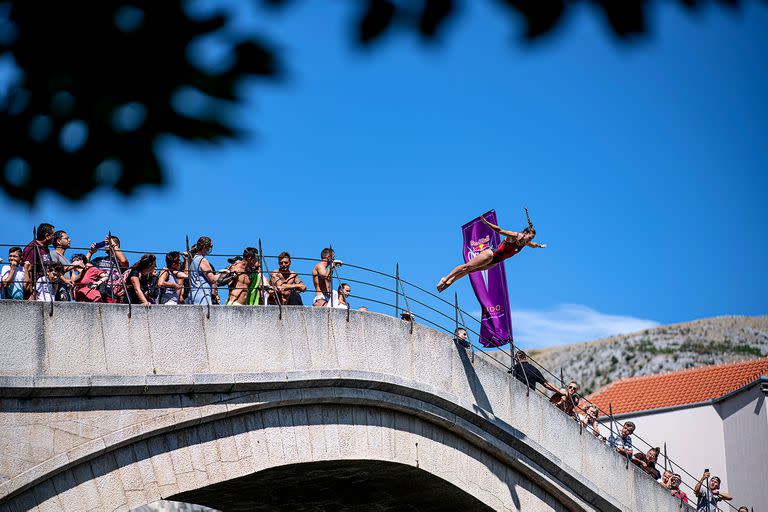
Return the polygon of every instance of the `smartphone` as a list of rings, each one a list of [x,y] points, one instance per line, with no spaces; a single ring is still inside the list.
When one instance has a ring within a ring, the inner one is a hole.
[[[94,248],[98,250],[103,248],[106,246],[106,242],[104,241],[100,241],[102,242],[97,242],[94,244]]]
[[[710,470],[711,469],[707,468],[706,467],[705,472],[710,472]]]

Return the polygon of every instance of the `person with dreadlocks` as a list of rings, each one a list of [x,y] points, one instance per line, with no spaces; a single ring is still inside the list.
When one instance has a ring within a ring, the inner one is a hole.
[[[508,231],[488,222],[482,215],[481,220],[491,229],[505,237],[495,251],[490,248],[481,252],[468,262],[456,267],[447,275],[439,280],[437,287],[438,292],[442,292],[457,280],[471,273],[482,271],[486,270],[517,254],[526,246],[534,248],[547,248],[546,244],[539,244],[532,241],[536,234],[536,231],[529,216],[527,207],[525,210],[528,226],[521,232]]]

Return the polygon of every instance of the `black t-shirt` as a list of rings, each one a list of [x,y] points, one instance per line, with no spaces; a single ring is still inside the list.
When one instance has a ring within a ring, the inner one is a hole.
[[[536,382],[543,385],[546,380],[540,371],[530,363],[526,362],[514,364],[513,376],[525,384],[529,385],[530,388],[535,389]],[[527,383],[526,380],[526,375],[527,377]]]
[[[139,304],[141,303],[135,291],[132,278],[137,277],[139,278],[140,288],[147,299],[150,300],[148,295],[149,289],[149,275],[142,275],[138,269],[135,268],[130,271],[128,280],[127,281],[127,290],[132,304]]]

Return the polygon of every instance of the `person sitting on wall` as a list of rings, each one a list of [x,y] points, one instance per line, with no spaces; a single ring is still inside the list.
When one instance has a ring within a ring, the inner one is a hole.
[[[515,363],[511,372],[515,378],[524,384],[535,390],[537,383],[554,393],[559,393],[561,390],[549,382],[543,375],[540,370],[528,362],[527,355],[524,351],[518,350],[515,354]]]
[[[619,453],[631,458],[633,455],[633,451],[631,434],[635,431],[635,423],[628,421],[624,423],[617,436],[613,434],[608,438],[608,444],[615,449]]]

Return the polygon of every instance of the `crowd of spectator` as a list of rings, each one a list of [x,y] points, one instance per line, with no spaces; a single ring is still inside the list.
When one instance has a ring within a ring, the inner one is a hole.
[[[510,371],[516,379],[532,389],[538,385],[551,393],[550,402],[582,425],[581,427],[622,455],[657,481],[682,503],[689,503],[688,495],[680,488],[682,480],[681,475],[668,470],[661,472],[657,466],[661,451],[660,447],[652,447],[645,452],[634,450],[632,436],[637,426],[631,421],[627,421],[614,429],[614,419],[608,418],[610,434],[607,438],[602,435],[600,417],[598,407],[579,396],[579,384],[573,381],[562,387],[558,387],[547,380],[539,369],[529,362],[527,354],[520,349],[514,352],[514,365]],[[715,512],[718,502],[732,500],[732,495],[720,490],[720,477],[710,475],[708,468],[702,475],[693,489],[695,496],[697,511]],[[469,346],[465,328],[458,328],[455,333],[456,342],[464,346]],[[743,509],[748,512],[746,507],[741,507],[739,512]]]
[[[148,307],[154,304],[221,304],[219,290],[228,290],[225,304],[234,306],[272,304],[303,305],[301,294],[307,291],[307,286],[296,271],[291,269],[291,255],[283,251],[278,257],[278,268],[271,272],[262,269],[262,256],[255,247],[246,247],[240,256],[229,258],[227,267],[217,271],[209,259],[213,246],[212,238],[202,235],[188,251],[170,251],[165,256],[165,265],[159,269],[155,254],[145,254],[132,264],[121,248],[119,236],[109,235],[102,241],[91,244],[87,252],[74,254],[68,259],[67,252],[73,246],[68,233],[44,222],[37,227],[35,238],[25,248],[11,247],[8,252],[8,261],[0,269],[0,300],[66,301],[141,304]],[[325,248],[311,273],[315,292],[312,306],[348,309],[351,287],[349,283],[342,283],[332,290],[333,272],[344,263],[336,259],[332,249]]]
[[[217,271],[208,259],[214,246],[211,238],[202,235],[188,251],[170,251],[165,256],[165,265],[158,272],[156,255],[147,253],[131,264],[121,248],[121,240],[111,234],[102,241],[91,244],[87,252],[74,254],[69,259],[66,254],[72,245],[68,233],[44,222],[37,227],[35,239],[24,247],[10,247],[7,262],[0,269],[0,300],[64,301],[141,304],[147,307],[153,304],[220,304],[219,289],[228,289],[226,304],[234,306],[272,304],[303,305],[302,294],[308,289],[297,272],[291,269],[291,255],[285,251],[278,255],[278,268],[271,272],[262,269],[262,256],[255,247],[246,247],[240,256],[229,258],[227,267]],[[604,437],[598,407],[580,398],[578,383],[572,381],[563,387],[558,387],[547,380],[539,369],[529,362],[525,351],[517,350],[514,354],[514,366],[509,372],[534,391],[538,385],[551,393],[550,402],[576,421],[586,430],[643,470],[684,503],[690,499],[680,488],[682,477],[666,469],[663,473],[656,467],[661,449],[653,446],[646,452],[635,451],[631,442],[636,425],[629,420],[614,430],[611,417],[609,438]],[[311,274],[314,288],[313,306],[349,309],[351,286],[346,282],[332,290],[333,272],[343,264],[330,248],[324,248]],[[718,501],[731,501],[732,495],[720,490],[720,477],[711,476],[707,468],[693,489],[698,511],[716,510]],[[467,349],[471,346],[466,329],[459,327],[454,333],[455,342]],[[401,319],[413,322],[411,312],[402,312]],[[745,506],[738,511],[748,512]]]

